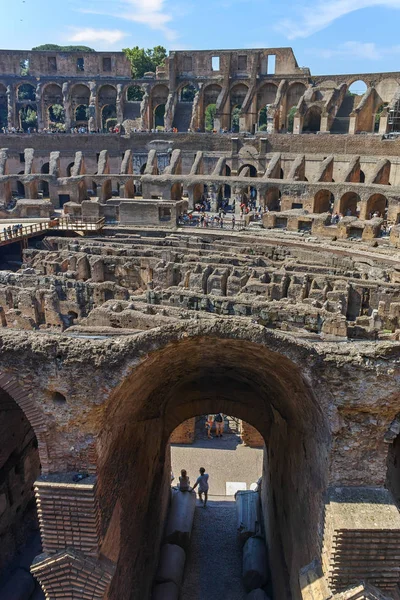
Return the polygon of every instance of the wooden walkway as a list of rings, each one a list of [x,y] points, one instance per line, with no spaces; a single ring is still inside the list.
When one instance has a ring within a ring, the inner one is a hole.
[[[98,232],[103,229],[105,222],[104,218],[98,219],[71,217],[62,217],[34,223],[27,225],[23,225],[16,230],[15,223],[8,225],[4,222],[0,224],[0,247],[17,242],[21,242],[24,247],[27,247],[27,242],[29,238],[38,236],[48,231],[69,231],[82,233],[91,232]]]

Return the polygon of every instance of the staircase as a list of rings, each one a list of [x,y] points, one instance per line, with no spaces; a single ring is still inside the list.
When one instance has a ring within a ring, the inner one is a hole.
[[[331,133],[340,134],[347,134],[349,130],[350,116],[351,112],[353,111],[355,98],[354,96],[346,95],[337,113],[332,125],[331,129]]]
[[[191,120],[192,114],[193,102],[178,102],[176,105],[173,123],[173,127],[177,128],[179,132],[187,132],[190,127]]]

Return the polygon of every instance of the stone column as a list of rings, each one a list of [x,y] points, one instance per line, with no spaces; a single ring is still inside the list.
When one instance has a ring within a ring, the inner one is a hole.
[[[380,117],[379,126],[379,134],[383,135],[383,134],[387,133],[388,129],[388,108],[385,108],[382,112]]]
[[[8,85],[6,95],[7,93],[7,110],[8,128],[16,127],[16,116],[15,97],[15,93],[14,89],[12,85]]]
[[[65,82],[62,87],[63,101],[63,105],[65,113],[65,128],[67,133],[69,133],[71,127],[72,121],[71,104],[71,100],[69,92],[69,83]]]
[[[36,87],[35,94],[36,98],[37,116],[37,130],[39,131],[43,130],[44,126],[43,115],[43,104],[42,89],[43,85],[39,82]]]
[[[107,595],[107,591],[114,572],[114,564],[109,560],[99,560],[100,544],[98,509],[96,498],[96,480],[94,476],[86,476],[76,481],[72,472],[56,476],[48,476],[44,479],[39,478],[34,485],[38,509],[43,546],[43,553],[36,558],[31,568],[31,572],[38,580],[45,591],[47,600],[59,600],[72,597],[74,590],[81,588],[87,600],[103,600]]]
[[[101,126],[99,123],[98,107],[97,96],[97,86],[95,82],[91,81],[89,84],[90,91],[89,106],[89,112],[88,127],[90,133],[95,133]]]
[[[322,114],[321,118],[320,127],[320,132],[329,132],[329,115],[327,114]]]
[[[296,114],[294,118],[293,133],[294,134],[300,134],[302,133],[303,123],[303,116],[299,115]]]
[[[142,87],[144,94],[142,99],[140,107],[141,121],[141,129],[150,129],[150,102],[149,85],[145,83]]]
[[[123,85],[118,83],[117,88],[116,109],[117,120],[117,124],[122,125],[124,119],[123,114]]]

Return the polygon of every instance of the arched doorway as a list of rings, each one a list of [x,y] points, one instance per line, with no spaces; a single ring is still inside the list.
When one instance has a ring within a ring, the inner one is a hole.
[[[360,199],[359,195],[354,192],[347,192],[341,197],[339,205],[339,212],[344,216],[357,216],[358,209],[359,207]]]
[[[116,107],[115,103],[110,105],[104,105],[102,109],[102,127],[104,132],[107,132],[113,129],[117,123],[117,116]]]
[[[231,89],[230,96],[231,113],[230,126],[232,132],[238,132],[240,129],[240,125],[239,121],[241,113],[241,108],[246,97],[248,92],[248,87],[244,84],[237,84]]]
[[[90,91],[88,86],[83,84],[77,84],[72,87],[71,92],[71,99],[72,113],[74,116],[76,126],[82,126],[87,127],[88,123],[89,115]]]
[[[45,198],[49,198],[49,185],[48,181],[43,180],[39,180],[39,190],[42,194],[44,199]],[[42,165],[41,169],[41,173],[44,174],[49,174],[49,163],[47,162]]]
[[[366,214],[367,219],[371,218],[375,215],[382,218],[386,216],[386,214],[388,203],[387,198],[382,194],[377,193],[372,195],[367,201]]]
[[[303,132],[307,132],[314,133],[320,131],[321,119],[321,108],[317,106],[311,106],[306,113],[304,117]]]
[[[164,104],[160,104],[155,108],[154,113],[154,126],[156,129],[159,128],[163,129],[164,127],[165,107],[167,106]]]
[[[0,389],[0,430],[1,434],[0,467],[1,476],[0,483],[1,512],[0,527],[0,579],[4,582],[8,574],[8,567],[12,561],[14,570],[20,565],[26,567],[23,563],[24,549],[28,544],[40,551],[40,538],[39,527],[33,489],[35,480],[40,476],[41,468],[37,437],[26,415],[18,404],[4,389]]]
[[[269,211],[280,211],[281,201],[281,193],[279,189],[274,187],[268,189],[265,195],[265,205]]]
[[[235,325],[235,338],[225,335],[214,322],[211,328],[195,334],[186,329],[186,338],[179,341],[174,333],[140,363],[125,369],[126,377],[110,397],[99,444],[102,448],[98,473],[98,493],[105,520],[109,523],[117,522],[123,535],[118,550],[118,562],[124,569],[117,568],[110,592],[110,598],[121,598],[123,589],[135,589],[138,596],[148,597],[162,531],[162,523],[167,508],[170,482],[169,439],[172,432],[183,421],[197,415],[220,412],[235,416],[256,427],[267,442],[264,458],[263,477],[266,483],[263,500],[276,598],[281,600],[299,596],[298,569],[318,554],[318,541],[321,512],[319,508],[327,477],[326,470],[330,438],[324,414],[296,364],[271,346],[272,335],[266,331],[255,337],[247,325]],[[292,358],[297,353],[291,346]]]
[[[333,206],[334,201],[334,197],[332,193],[328,190],[323,189],[317,192],[314,197],[314,202],[313,213],[322,213],[331,211]]]
[[[212,131],[214,128],[214,122],[216,113],[216,109],[217,101],[222,89],[220,85],[215,84],[211,84],[205,88],[203,93],[204,103],[203,101],[204,109],[203,117],[204,129],[207,131]]]

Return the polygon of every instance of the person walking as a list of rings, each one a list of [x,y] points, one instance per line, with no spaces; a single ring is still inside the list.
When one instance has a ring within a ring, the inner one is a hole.
[[[215,417],[214,420],[216,432],[216,437],[222,437],[224,429],[224,416],[222,413],[218,413]]]
[[[208,497],[209,484],[208,483],[209,475],[205,473],[205,469],[202,467],[199,469],[200,475],[197,479],[195,484],[193,488],[194,491],[198,485],[198,495],[201,502],[203,502],[203,507],[205,508],[207,503]],[[204,502],[203,499],[203,493],[204,495]]]

